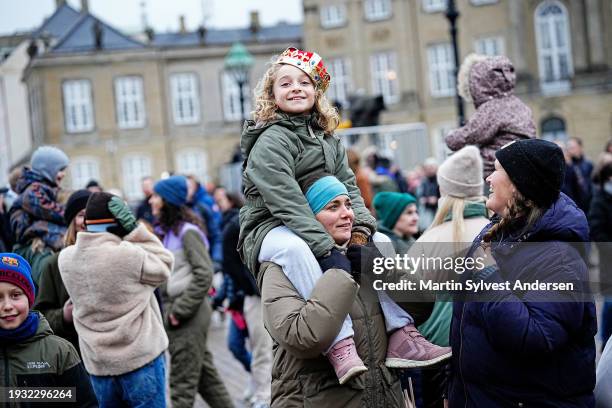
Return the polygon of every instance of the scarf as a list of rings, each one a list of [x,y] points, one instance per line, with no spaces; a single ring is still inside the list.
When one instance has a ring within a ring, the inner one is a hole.
[[[15,329],[10,330],[0,329],[0,344],[12,344],[19,343],[31,337],[35,334],[38,329],[39,323],[40,318],[38,312],[30,311],[27,318],[20,326]]]
[[[488,218],[488,212],[486,207],[484,203],[480,202],[467,202],[464,208],[463,215],[464,219],[472,218],[481,216],[487,218]],[[444,223],[452,220],[452,212],[449,212],[444,219]]]

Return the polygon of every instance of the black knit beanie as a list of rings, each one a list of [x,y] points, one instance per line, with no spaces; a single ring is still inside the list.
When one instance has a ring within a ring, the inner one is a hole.
[[[89,228],[90,225],[117,224],[108,228],[107,231],[121,237],[127,236],[127,232],[115,218],[108,208],[108,204],[114,195],[104,192],[96,192],[91,194],[86,206],[85,223]]]
[[[75,191],[71,194],[66,204],[64,215],[64,218],[66,225],[70,225],[75,216],[82,210],[86,208],[87,202],[92,193],[90,191],[83,189]]]
[[[521,194],[526,198],[531,200],[541,208],[547,208],[558,199],[564,178],[565,170],[565,160],[561,149],[554,143],[540,139],[529,139],[513,142],[503,147],[495,153],[497,159],[506,172],[513,183]]]

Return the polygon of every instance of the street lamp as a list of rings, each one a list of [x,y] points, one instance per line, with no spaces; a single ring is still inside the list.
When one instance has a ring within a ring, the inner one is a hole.
[[[454,77],[457,78],[459,67],[459,51],[457,39],[457,30],[456,21],[460,15],[456,8],[454,0],[447,0],[447,9],[445,15],[449,22],[450,26],[450,32],[453,50],[455,67],[454,72]],[[465,124],[463,100],[457,92],[456,97],[456,101],[459,126],[463,126]]]
[[[253,57],[242,43],[237,42],[233,44],[225,58],[224,67],[225,71],[235,80],[239,87],[239,91],[241,114],[241,119],[246,120],[244,101],[244,88],[247,83],[250,70],[254,62]]]

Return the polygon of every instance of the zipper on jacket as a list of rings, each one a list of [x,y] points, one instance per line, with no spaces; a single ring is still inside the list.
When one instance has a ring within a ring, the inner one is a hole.
[[[316,139],[316,136],[310,125],[311,124],[307,124],[307,129],[309,134],[311,138]]]
[[[464,407],[467,408],[467,403],[468,399],[467,394],[467,390],[462,370],[462,362],[463,340],[463,326],[464,320],[465,304],[465,300],[462,304],[461,316],[460,333],[460,342],[459,365],[459,369],[463,386],[463,389],[465,401]]]
[[[375,385],[382,381],[382,379],[378,378],[378,368],[375,361],[374,354],[374,350],[372,349],[372,345],[373,341],[370,333],[371,323],[361,296],[357,294],[358,303],[362,311],[366,328],[366,332],[368,341],[369,356],[368,360],[370,365],[373,369],[373,373],[375,381]],[[367,392],[368,385],[366,381],[366,388],[367,395],[374,394],[371,402],[371,406],[379,406],[376,404],[377,400],[377,393]]]

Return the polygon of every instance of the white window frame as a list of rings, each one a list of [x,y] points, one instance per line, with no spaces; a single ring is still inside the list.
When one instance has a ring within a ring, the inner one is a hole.
[[[376,95],[382,94],[386,105],[397,103],[400,99],[400,91],[398,78],[399,74],[397,60],[397,52],[379,52],[370,55],[370,70],[372,82],[372,93]]]
[[[75,190],[84,189],[90,180],[100,180],[100,164],[97,158],[90,156],[80,156],[71,160],[70,167],[72,189]]]
[[[351,69],[351,59],[344,57],[340,57],[336,58],[331,58],[326,61],[327,68],[332,78],[327,94],[329,101],[338,101],[346,108],[348,105],[348,98],[352,90]]]
[[[493,4],[498,2],[498,0],[470,0],[470,3],[475,6],[479,6]]]
[[[89,132],[94,130],[95,125],[91,81],[87,79],[73,79],[63,81],[62,86],[64,109],[64,113],[65,129],[67,133],[78,133]]]
[[[122,161],[123,177],[123,190],[127,199],[131,201],[138,200],[143,198],[141,183],[144,177],[151,176],[152,172],[152,161],[149,155],[133,153],[123,157]]]
[[[430,13],[441,12],[446,10],[447,8],[447,0],[422,0],[422,7],[425,12]]]
[[[117,121],[119,129],[129,129],[144,128],[146,121],[146,116],[144,102],[144,94],[143,77],[135,75],[116,77],[114,81],[115,97]]]
[[[474,44],[474,49],[477,54],[486,55],[488,56],[505,55],[505,44],[504,37],[499,35],[494,35],[492,36],[488,36],[482,37],[475,39]]]
[[[194,175],[200,182],[204,183],[208,181],[208,162],[206,153],[204,150],[195,148],[188,148],[177,151],[175,156],[177,173],[185,175]]]
[[[569,14],[566,8],[561,2],[554,0],[547,0],[540,3],[536,8],[534,14],[534,19],[540,81],[541,88],[544,93],[568,92],[570,88],[570,79],[573,75],[573,65],[571,43]],[[561,14],[550,17],[541,15],[544,9],[551,6],[557,6],[561,10]],[[565,77],[562,72],[561,63],[562,56],[566,59],[566,68],[567,72]],[[550,75],[547,74],[547,65],[550,65]],[[544,48],[547,41],[551,47]],[[558,45],[561,40],[565,45]]]
[[[322,5],[320,9],[320,19],[321,27],[326,29],[340,27],[345,25],[347,21],[347,7],[345,3],[336,4]]]
[[[231,74],[226,71],[222,71],[221,76],[223,104],[223,113],[225,121],[243,121],[240,103],[240,90],[235,78]],[[251,108],[250,88],[248,83],[244,85],[242,90],[244,98],[244,112],[247,119]]]
[[[456,92],[456,80],[454,70],[454,61],[452,47],[450,43],[439,43],[432,44],[427,47],[430,88],[431,95],[434,97],[445,97],[454,96]]]
[[[191,125],[200,123],[200,106],[199,85],[198,76],[194,73],[174,73],[170,75],[170,85],[174,125]]]
[[[379,21],[388,19],[392,17],[392,0],[364,0],[363,4],[364,10],[364,16],[366,21]]]

